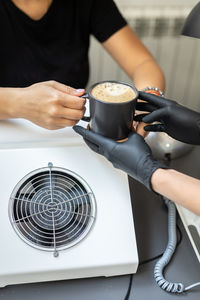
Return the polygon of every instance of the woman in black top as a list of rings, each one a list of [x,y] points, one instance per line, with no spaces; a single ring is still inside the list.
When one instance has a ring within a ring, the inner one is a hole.
[[[88,80],[89,71],[88,54],[90,33],[94,35],[97,39],[133,80],[138,90],[152,85],[164,91],[164,75],[151,55],[127,24],[112,0],[0,0],[0,35],[1,39],[0,56],[0,119],[15,118],[25,118],[40,126],[50,129],[56,129],[75,125],[83,115],[85,110],[84,106],[85,100],[80,97],[83,93]]]

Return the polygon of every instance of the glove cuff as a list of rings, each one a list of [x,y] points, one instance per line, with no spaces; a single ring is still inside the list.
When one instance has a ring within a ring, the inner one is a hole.
[[[142,169],[143,173],[141,177],[139,178],[141,179],[140,181],[151,191],[152,191],[158,195],[158,193],[157,193],[153,190],[151,182],[151,178],[153,174],[156,170],[160,168],[164,169],[168,169],[168,167],[166,165],[162,164],[158,161],[154,159],[151,157],[146,157],[145,162],[144,160]]]
[[[152,176],[155,171],[160,168],[163,169],[169,169],[166,165],[162,164],[157,164],[159,165],[155,166],[154,170],[153,170],[151,175],[149,179],[149,187],[147,187],[149,190],[153,192],[157,195],[159,195],[159,193],[158,193],[153,189],[151,181]]]

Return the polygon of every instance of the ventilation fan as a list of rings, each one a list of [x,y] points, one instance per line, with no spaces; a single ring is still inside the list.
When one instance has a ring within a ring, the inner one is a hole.
[[[10,198],[9,210],[10,220],[17,234],[29,245],[42,250],[53,251],[55,257],[58,256],[58,250],[63,250],[76,244],[86,236],[94,223],[96,211],[95,197],[92,191],[86,182],[79,176],[71,171],[61,168],[53,167],[52,163],[48,163],[48,167],[35,170],[24,177],[15,187]]]

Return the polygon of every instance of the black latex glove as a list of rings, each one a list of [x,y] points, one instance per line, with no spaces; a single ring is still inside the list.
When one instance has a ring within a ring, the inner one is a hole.
[[[137,180],[145,185],[148,189],[152,190],[151,183],[151,177],[155,170],[161,167],[158,161],[153,158],[151,150],[142,137],[136,133],[132,132],[129,136],[127,141],[121,143],[102,136],[86,129],[80,126],[74,126],[73,129],[79,134],[83,137],[87,145],[95,152],[104,156],[112,163],[114,167],[122,170]]]
[[[185,107],[172,100],[161,97],[148,93],[143,92],[139,92],[139,99],[145,100],[148,102],[138,102],[136,108],[137,110],[151,112],[148,114],[143,114],[137,115],[134,119],[137,121],[142,121],[146,123],[151,123],[157,121],[161,123],[155,124],[145,126],[144,128],[146,131],[165,132],[170,136],[182,142],[196,145],[200,145],[200,113],[196,112]]]

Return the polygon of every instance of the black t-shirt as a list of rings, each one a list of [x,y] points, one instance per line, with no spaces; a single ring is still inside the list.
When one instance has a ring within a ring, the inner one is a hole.
[[[88,57],[89,37],[92,33],[100,42],[104,42],[114,33],[126,25],[126,22],[119,12],[115,4],[112,0],[54,0],[51,5],[47,13],[38,21],[33,20],[15,6],[11,0],[0,0],[0,87],[25,87],[37,82],[49,80],[56,80],[76,88],[84,88],[88,80],[89,70]]]

